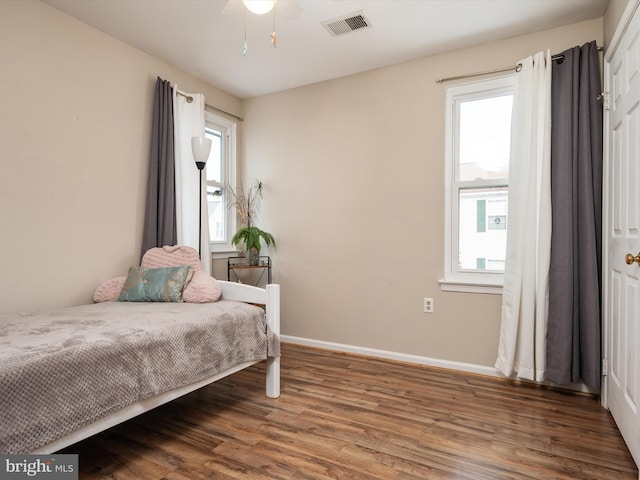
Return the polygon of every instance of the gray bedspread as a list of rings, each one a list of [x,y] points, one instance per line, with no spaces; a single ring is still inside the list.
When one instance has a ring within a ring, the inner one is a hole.
[[[74,431],[104,416],[140,400],[208,378],[243,362],[260,360],[280,355],[278,338],[267,329],[263,310],[255,306],[223,300],[212,304],[108,302],[27,315],[0,315],[0,453],[26,453]]]

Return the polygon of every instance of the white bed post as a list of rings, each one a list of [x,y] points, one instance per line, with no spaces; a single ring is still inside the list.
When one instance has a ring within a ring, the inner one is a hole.
[[[280,335],[280,286],[277,284],[270,284],[266,286],[267,301],[266,304],[266,316],[267,322],[272,332],[276,334],[279,339]],[[266,359],[266,395],[270,398],[278,398],[280,395],[280,356]]]

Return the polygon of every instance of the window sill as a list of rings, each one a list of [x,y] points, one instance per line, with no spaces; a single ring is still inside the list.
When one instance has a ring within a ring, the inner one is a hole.
[[[503,291],[503,286],[499,284],[478,283],[440,279],[439,283],[442,291],[487,294],[494,294],[501,295]]]
[[[211,251],[211,255],[213,259],[220,259],[224,258],[225,259],[230,256],[236,256],[240,254],[239,250],[238,250],[234,248],[232,249],[224,249],[213,251]]]

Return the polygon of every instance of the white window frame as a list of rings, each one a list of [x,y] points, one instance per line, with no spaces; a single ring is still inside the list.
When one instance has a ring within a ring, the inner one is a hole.
[[[236,181],[237,123],[234,121],[211,112],[205,110],[205,126],[212,128],[222,133],[223,149],[221,162],[223,181],[214,183],[214,186],[219,187],[222,191],[225,199],[224,206],[227,210],[226,221],[226,241],[211,241],[210,244],[212,254],[233,253],[237,253],[237,248],[231,244],[231,239],[236,230],[236,212],[234,207],[228,208],[229,196],[227,189],[227,185],[236,186]]]
[[[451,291],[479,293],[502,294],[504,274],[499,272],[458,271],[459,224],[459,193],[462,188],[480,188],[487,187],[508,186],[508,178],[503,181],[489,180],[457,181],[456,169],[458,164],[459,114],[459,106],[462,101],[487,98],[513,93],[514,75],[492,78],[447,87],[446,94],[445,160],[445,255],[444,278],[439,281],[442,291]]]

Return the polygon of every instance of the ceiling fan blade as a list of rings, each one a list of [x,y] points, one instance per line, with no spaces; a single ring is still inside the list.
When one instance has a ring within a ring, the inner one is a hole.
[[[242,5],[242,0],[228,0],[223,9],[222,12],[223,15],[234,15],[242,12],[244,8],[243,3]]]
[[[298,0],[277,0],[276,7],[282,15],[286,20],[292,20],[298,17],[301,13],[302,9]]]

